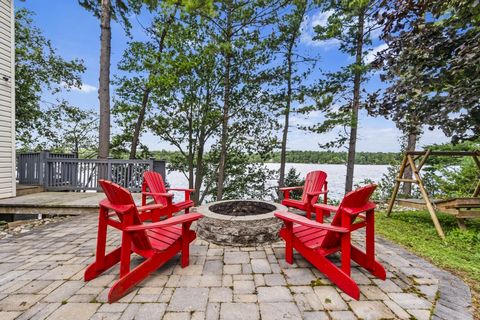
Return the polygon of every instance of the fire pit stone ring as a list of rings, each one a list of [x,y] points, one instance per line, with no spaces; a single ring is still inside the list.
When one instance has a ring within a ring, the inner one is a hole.
[[[196,211],[205,217],[198,222],[198,227],[197,232],[200,237],[210,242],[221,245],[238,246],[252,246],[278,241],[278,233],[283,223],[273,215],[275,211],[288,211],[285,206],[276,203],[258,200],[226,200],[206,204],[198,207]]]

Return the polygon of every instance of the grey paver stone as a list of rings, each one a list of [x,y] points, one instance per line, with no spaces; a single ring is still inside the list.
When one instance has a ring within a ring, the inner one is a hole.
[[[249,253],[247,252],[225,252],[224,255],[224,260],[225,264],[237,264],[248,263],[250,262]]]
[[[23,311],[27,310],[31,307],[37,302],[44,297],[44,295],[26,294],[11,294],[6,297],[0,301],[0,311]]]
[[[236,274],[241,274],[241,265],[239,264],[234,264],[232,265],[224,265],[223,272],[225,274],[233,275]]]
[[[245,280],[240,280],[238,281],[234,281],[233,283],[234,293],[237,294],[249,294],[254,292],[255,290],[255,285],[253,281]]]
[[[208,303],[207,308],[205,314],[206,320],[218,320],[220,315],[220,303]]]
[[[210,261],[206,261],[203,268],[203,274],[206,275],[222,275],[223,271],[223,261],[219,260],[208,260]]]
[[[347,310],[348,306],[338,293],[333,287],[327,286],[314,286],[314,291],[323,305],[325,309],[330,310]]]
[[[409,314],[396,303],[394,301],[390,300],[385,300],[384,302],[387,307],[395,314],[396,318],[401,319],[409,319],[411,318]]]
[[[82,281],[67,281],[60,286],[54,290],[43,299],[44,302],[61,302],[67,300],[77,292],[85,283]]]
[[[390,298],[403,308],[406,309],[430,309],[432,305],[429,301],[414,294],[410,293],[389,293]]]
[[[222,276],[220,275],[202,275],[200,279],[200,284],[198,284],[202,287],[221,287],[222,285]]]
[[[5,320],[12,320],[18,317],[21,313],[22,312],[8,311],[4,311],[6,312],[0,311],[0,319]]]
[[[209,297],[209,302],[232,302],[233,297],[233,293],[231,288],[226,288],[220,287],[222,288],[213,288],[210,290]]]
[[[406,310],[417,320],[429,320],[430,318],[430,310],[413,310],[409,309],[411,310]]]
[[[322,311],[310,311],[308,312],[304,312],[303,315],[303,319],[306,320],[328,320],[330,319],[326,312]]]
[[[254,303],[222,303],[220,310],[220,320],[255,320],[259,319],[259,312],[258,305]]]
[[[191,320],[205,320],[206,318],[206,313],[204,312],[197,311],[195,312],[191,315]]]
[[[255,274],[254,277],[255,286],[257,287],[264,286],[266,285],[264,276],[260,274]]]
[[[233,301],[236,302],[241,302],[252,303],[256,303],[258,300],[258,298],[256,294],[236,294],[235,296],[234,294]]]
[[[284,270],[285,275],[287,283],[290,285],[310,285],[312,281],[316,280],[316,278],[312,272],[307,268],[297,268],[293,269],[288,269]]]
[[[384,300],[388,299],[388,296],[381,290],[378,287],[370,285],[366,286],[362,285],[363,286],[359,286],[361,294],[362,293],[369,300]]]
[[[260,303],[260,309],[262,320],[292,319],[290,320],[298,319],[302,319],[300,312],[298,308],[295,303],[287,302],[277,302],[273,303]]]
[[[272,272],[268,260],[264,259],[252,259],[251,262],[252,267],[252,271],[255,273],[262,273],[260,274],[270,273]]]
[[[188,312],[193,311],[205,311],[208,299],[209,289],[205,288],[177,288],[173,294],[167,309],[169,311],[174,311],[179,312],[184,311]]]
[[[163,320],[189,320],[190,318],[190,313],[184,312],[167,312],[162,319]]]
[[[289,289],[286,287],[276,286],[278,287],[261,287],[257,288],[259,302],[285,302],[292,301],[293,299]]]
[[[137,320],[152,320],[161,319],[165,312],[166,306],[165,304],[161,303],[144,303],[146,304],[141,304],[136,313],[134,319]]]
[[[282,286],[286,285],[286,282],[284,276],[281,274],[267,274],[265,275],[264,276],[265,282],[267,286]]]
[[[377,279],[373,279],[373,282],[383,291],[387,293],[396,292],[402,292],[402,289],[390,279],[383,280]]]
[[[52,313],[62,305],[59,303],[37,303],[31,308],[21,314],[17,319],[17,320],[44,319],[49,315]]]
[[[85,304],[83,303],[68,303],[63,305],[50,315],[47,319],[50,320],[63,320],[67,319],[72,320],[85,320],[90,319],[100,306],[100,304],[94,303]]]
[[[69,279],[80,271],[81,271],[86,267],[83,265],[63,265],[55,268],[46,273],[37,279],[42,280],[58,280]]]
[[[330,311],[329,314],[332,320],[356,320],[357,318],[352,311]]]
[[[384,319],[391,319],[395,318],[394,314],[380,301],[353,301],[349,303],[352,310],[357,317],[367,320]]]

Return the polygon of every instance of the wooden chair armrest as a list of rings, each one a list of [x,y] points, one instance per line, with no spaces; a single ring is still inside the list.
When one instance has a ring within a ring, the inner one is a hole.
[[[152,210],[158,209],[165,208],[162,204],[149,204],[151,205],[146,205],[138,207],[137,208],[138,211],[141,212]]]
[[[366,202],[368,203],[363,206],[354,208],[348,208],[342,209],[347,213],[351,215],[355,215],[363,212],[367,212],[375,209],[376,208],[376,204],[372,202]]]
[[[174,196],[173,194],[167,193],[162,193],[146,192],[142,192],[143,195],[152,196],[160,196],[168,198],[173,198]]]
[[[328,224],[319,223],[293,213],[282,211],[280,212],[275,212],[274,215],[278,218],[282,219],[282,220],[291,222],[299,224],[306,226],[325,230],[337,232],[342,233],[348,233],[349,231],[347,228],[339,227]]]
[[[283,187],[278,189],[281,191],[286,191],[297,190],[305,188],[302,186],[297,186],[295,187]]]
[[[101,201],[100,201],[99,205],[108,209],[121,213],[125,213],[135,207],[133,204],[123,205],[113,205],[107,200],[109,199],[105,199]]]
[[[183,191],[188,192],[190,193],[195,191],[195,189],[181,188],[167,188],[167,191]]]
[[[124,231],[131,232],[153,229],[158,228],[164,228],[169,226],[192,222],[199,219],[203,217],[203,215],[196,213],[192,213],[188,214],[182,215],[172,217],[162,221],[143,225],[138,225],[126,227]]]
[[[328,191],[318,191],[316,192],[307,192],[307,195],[310,196],[315,196],[328,193]]]
[[[321,203],[318,203],[313,205],[315,209],[325,210],[328,211],[333,212],[337,212],[339,207],[337,206],[330,205]]]

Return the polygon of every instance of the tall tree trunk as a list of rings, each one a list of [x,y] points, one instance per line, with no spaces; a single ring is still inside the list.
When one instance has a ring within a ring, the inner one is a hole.
[[[135,159],[138,145],[139,141],[140,133],[145,117],[146,110],[148,105],[151,88],[149,87],[149,83],[147,83],[144,89],[142,99],[139,115],[135,124],[135,126],[131,144],[130,156],[128,157],[131,159]],[[157,62],[160,63],[161,59],[161,55],[164,49],[164,44],[167,33],[170,26],[173,22],[178,8],[178,2],[172,12],[165,23],[165,25],[160,36]],[[149,76],[151,77],[155,75],[155,72]]]
[[[360,104],[360,95],[362,71],[358,68],[362,65],[363,54],[364,26],[365,11],[362,9],[359,14],[358,19],[357,41],[356,54],[356,67],[354,78],[354,86],[353,93],[352,110],[349,143],[345,189],[345,194],[353,190],[353,181],[357,139],[358,119]]]
[[[187,160],[188,164],[188,176],[189,188],[192,189],[194,185],[194,151],[193,128],[193,113],[192,106],[190,103],[188,122],[189,137],[188,139],[189,143],[188,150],[188,156]]]
[[[224,89],[223,106],[223,113],[221,133],[221,141],[220,158],[218,170],[217,185],[217,201],[222,200],[224,187],[226,160],[227,147],[228,133],[228,124],[230,108],[231,81],[230,76],[232,55],[231,54],[231,47],[228,47],[226,52],[224,53],[225,57]],[[227,18],[226,39],[226,43],[231,44],[232,30],[232,21],[231,2],[230,4]]]
[[[416,147],[417,140],[417,136],[416,132],[410,132],[407,136],[407,143],[405,152],[406,151],[414,151]],[[411,195],[412,187],[412,183],[408,182],[404,182],[402,188],[403,194],[407,195]],[[405,169],[403,178],[406,179],[412,179],[413,175],[413,173],[412,168],[409,166]]]
[[[102,5],[101,18],[101,39],[100,62],[99,88],[98,92],[99,96],[100,116],[99,131],[99,135],[98,158],[106,158],[109,156],[110,138],[110,68],[111,46],[111,29],[110,25],[111,19],[111,0],[102,0],[101,5]]]
[[[289,41],[287,45],[287,51],[286,55],[287,61],[287,91],[285,112],[284,119],[284,124],[281,148],[280,170],[279,187],[284,187],[285,179],[286,151],[286,147],[288,138],[289,116],[291,110],[292,96],[292,82],[293,58],[293,49],[298,38],[307,6],[307,1],[305,1],[296,3],[297,9],[295,23],[292,26],[293,28],[289,38]],[[283,197],[283,193],[279,191],[278,194],[281,200]]]
[[[281,147],[280,172],[279,181],[279,187],[284,187],[285,174],[286,156],[286,148],[288,135],[289,123],[289,116],[291,108],[292,92],[292,54],[293,46],[296,38],[292,35],[291,41],[288,46],[287,57],[287,85],[286,106],[284,112],[284,124],[282,140]],[[278,194],[281,199],[283,197],[283,193],[279,191]]]

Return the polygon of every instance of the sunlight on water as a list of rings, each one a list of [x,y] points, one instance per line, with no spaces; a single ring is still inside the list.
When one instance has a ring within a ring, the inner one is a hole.
[[[322,170],[326,172],[328,176],[328,180],[329,198],[340,200],[344,193],[344,189],[346,169],[346,165],[320,164],[286,163],[286,172],[293,166],[303,179],[309,171],[318,170]],[[382,178],[383,174],[387,172],[388,165],[355,165],[354,184],[359,184],[367,179],[377,182]],[[167,174],[167,180],[171,187],[188,187],[188,180],[181,172],[175,171],[169,171]],[[269,170],[279,170],[280,164],[278,163],[268,163],[266,165]],[[183,198],[183,194],[177,192],[175,195],[177,201]],[[271,181],[273,187],[277,181]]]

